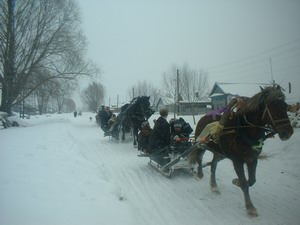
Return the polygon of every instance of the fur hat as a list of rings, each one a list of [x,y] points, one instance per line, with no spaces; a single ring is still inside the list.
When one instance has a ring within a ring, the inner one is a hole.
[[[168,116],[168,109],[165,108],[161,108],[159,112],[162,117],[164,117]]]

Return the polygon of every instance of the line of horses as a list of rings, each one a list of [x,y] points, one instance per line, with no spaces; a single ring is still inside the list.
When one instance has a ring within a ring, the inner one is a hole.
[[[233,114],[232,118],[225,124],[223,133],[218,143],[211,141],[200,147],[190,154],[190,163],[198,163],[198,169],[196,174],[199,178],[203,178],[202,163],[203,156],[206,150],[213,152],[213,158],[210,163],[211,167],[211,175],[210,184],[212,192],[216,193],[220,193],[216,182],[216,171],[218,162],[225,158],[229,158],[233,163],[237,178],[233,180],[233,184],[241,188],[243,192],[246,210],[248,215],[255,218],[258,214],[251,200],[249,192],[249,188],[255,184],[256,180],[256,170],[259,156],[262,150],[263,142],[269,137],[277,134],[282,141],[288,140],[293,135],[293,130],[287,112],[288,106],[285,100],[285,96],[280,85],[273,85],[268,87],[262,88],[260,92],[248,99],[238,113]],[[133,130],[134,145],[136,145],[137,136],[142,123],[150,118],[153,112],[150,106],[149,97],[145,96],[141,96],[132,100],[130,104],[124,107],[118,116],[119,123],[115,131],[118,137],[120,131],[123,131],[122,140],[125,136],[123,135],[130,126]],[[205,115],[197,122],[195,133],[195,141],[207,124],[219,120],[220,116]],[[246,165],[248,170],[248,180],[245,174],[244,165]]]

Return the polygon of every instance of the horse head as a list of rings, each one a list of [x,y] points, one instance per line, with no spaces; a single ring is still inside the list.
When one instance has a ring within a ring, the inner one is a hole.
[[[154,112],[151,107],[150,104],[150,100],[149,102],[150,96],[140,96],[137,101],[138,104],[139,102],[139,105],[140,109],[146,120],[148,120]]]
[[[282,88],[278,85],[274,85],[266,88],[261,88],[260,97],[260,107],[262,114],[262,119],[267,125],[271,126],[274,131],[279,135],[280,139],[284,141],[289,139],[293,133],[293,129],[290,122],[287,112],[288,106],[285,100],[285,96],[283,92],[282,93]]]

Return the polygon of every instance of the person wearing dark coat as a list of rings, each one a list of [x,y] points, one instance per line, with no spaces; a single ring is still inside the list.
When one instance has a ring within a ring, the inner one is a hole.
[[[152,152],[156,151],[170,145],[170,126],[167,120],[168,112],[168,110],[164,108],[163,107],[160,111],[160,116],[156,121],[152,131],[152,133],[149,139],[149,150]]]
[[[107,106],[103,109],[105,110],[100,110],[99,112],[99,116],[101,129],[105,132],[109,129],[108,122],[112,115],[112,112],[111,112],[109,107]]]
[[[143,153],[148,154],[148,147],[149,139],[152,133],[152,129],[148,121],[146,121],[142,123],[142,127],[141,130],[138,135],[138,150],[142,151]]]

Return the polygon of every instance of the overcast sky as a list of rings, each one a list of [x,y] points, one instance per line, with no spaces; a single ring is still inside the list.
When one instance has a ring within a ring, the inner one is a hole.
[[[196,0],[78,0],[82,15],[82,26],[88,42],[88,57],[101,67],[102,73],[100,81],[106,88],[105,104],[109,104],[109,97],[112,104],[116,103],[117,95],[119,95],[120,101],[128,101],[127,90],[139,81],[147,81],[160,88],[162,83],[162,73],[170,70],[172,64],[182,65],[187,62],[193,69],[202,70],[208,73],[210,88],[216,82],[271,82],[271,64],[275,81],[285,87],[289,81],[293,83],[294,90],[300,98],[300,0]]]

